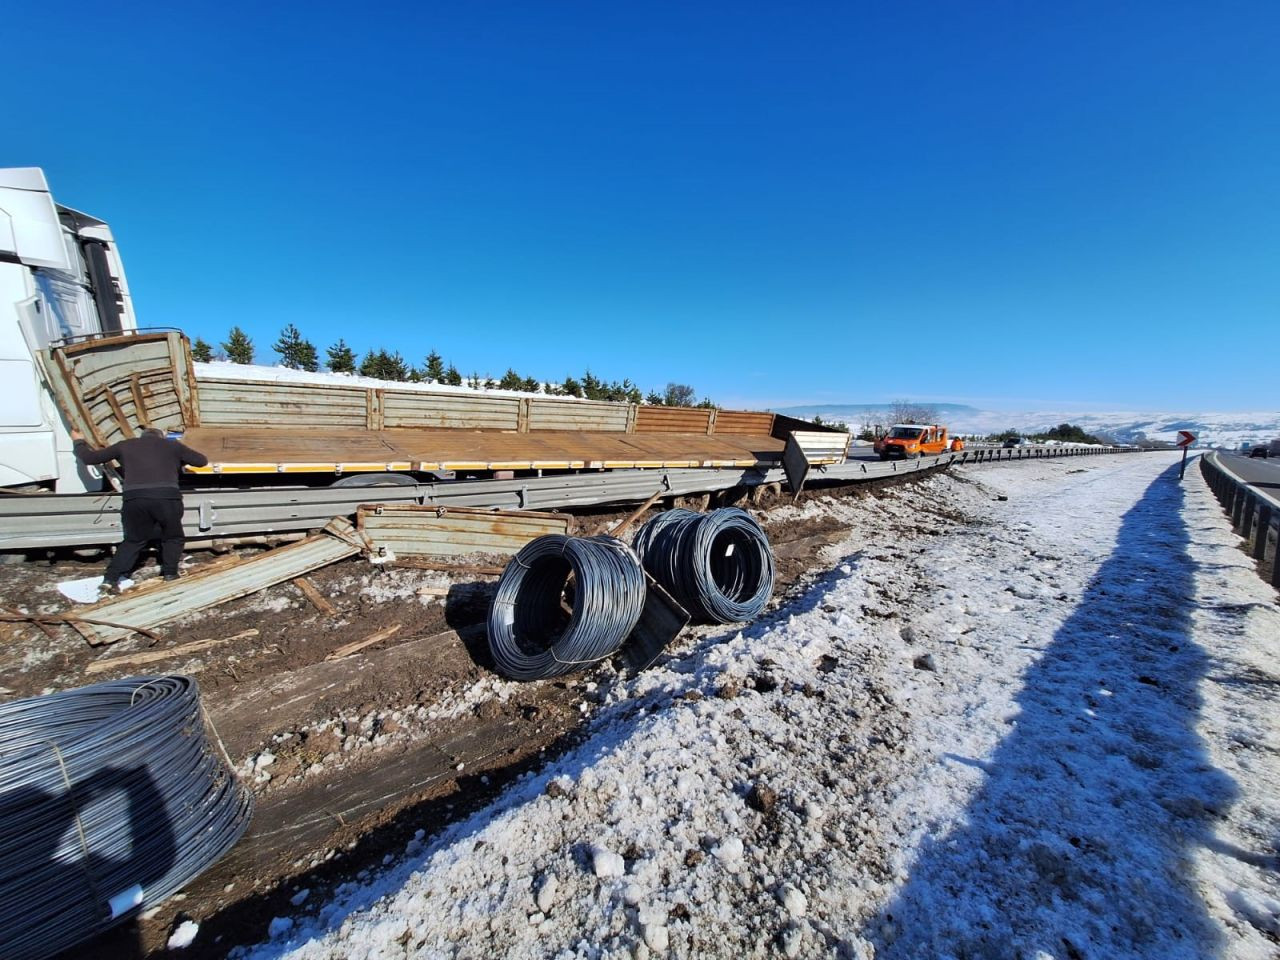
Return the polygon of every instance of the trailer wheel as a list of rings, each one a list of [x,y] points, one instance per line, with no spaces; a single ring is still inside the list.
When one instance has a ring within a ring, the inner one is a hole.
[[[356,488],[394,486],[414,486],[418,483],[412,476],[396,473],[361,473],[342,477],[332,483],[331,487]]]

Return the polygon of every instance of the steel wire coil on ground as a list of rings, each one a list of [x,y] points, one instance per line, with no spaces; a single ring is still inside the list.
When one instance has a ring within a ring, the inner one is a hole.
[[[46,958],[86,940],[174,894],[224,854],[246,830],[252,814],[252,794],[238,783],[222,752],[207,740],[196,681],[183,675],[124,679],[0,705],[0,955],[7,960]]]
[[[679,508],[656,515],[640,529],[633,542],[645,569],[696,619],[705,622],[733,623],[751,620],[761,612],[772,594],[775,574],[774,560],[765,533],[756,521],[743,510],[730,507],[701,514]]]
[[[644,605],[646,581],[638,558],[627,544],[608,536],[580,538],[549,534],[531,541],[509,562],[500,579],[487,624],[489,646],[498,671],[511,679],[528,680],[559,676],[614,654],[633,630]]]

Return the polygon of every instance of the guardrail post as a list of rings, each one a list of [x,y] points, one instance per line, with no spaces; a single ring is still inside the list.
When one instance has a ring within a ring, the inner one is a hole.
[[[1240,535],[1248,542],[1252,526],[1257,506],[1257,496],[1250,492],[1245,495],[1243,499],[1243,504],[1240,521]]]
[[[1277,539],[1276,550],[1272,553],[1271,562],[1271,585],[1280,590],[1280,529],[1277,529]],[[1269,530],[1266,538],[1269,539]]]
[[[1257,515],[1254,527],[1254,540],[1251,554],[1254,559],[1259,561],[1263,560],[1268,542],[1272,517],[1272,510],[1269,504],[1260,501],[1258,505]]]
[[[1246,497],[1244,490],[1238,487],[1233,490],[1233,496],[1230,515],[1233,529],[1238,531],[1240,528],[1244,504]]]

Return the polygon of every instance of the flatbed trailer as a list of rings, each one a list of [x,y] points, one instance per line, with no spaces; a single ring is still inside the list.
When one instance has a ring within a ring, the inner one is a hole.
[[[191,472],[221,476],[301,475],[321,483],[354,473],[426,474],[447,471],[480,475],[511,471],[705,468],[770,466],[780,463],[788,436],[822,435],[823,444],[811,446],[812,463],[838,462],[847,454],[850,436],[768,412],[658,407],[544,396],[424,389],[390,384],[375,386],[197,376],[186,337],[178,331],[142,331],[84,338],[44,350],[42,366],[66,420],[100,446],[133,436],[142,427],[157,427],[179,436],[210,459],[209,465]]]

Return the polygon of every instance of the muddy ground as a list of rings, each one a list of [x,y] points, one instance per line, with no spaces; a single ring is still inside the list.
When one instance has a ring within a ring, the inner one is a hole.
[[[382,865],[414,843],[418,824],[446,825],[487,803],[507,782],[572,744],[579,726],[615,673],[611,662],[554,682],[509,683],[491,671],[483,624],[497,577],[379,566],[354,558],[308,575],[337,611],[331,616],[319,610],[290,582],[164,626],[156,644],[138,636],[106,648],[91,648],[70,629],[0,625],[0,699],[7,700],[138,674],[183,673],[197,677],[209,719],[258,803],[249,832],[226,857],[183,891],[133,924],[73,952],[78,958],[162,957],[170,931],[186,917],[201,923],[200,937],[179,955],[194,959],[223,956],[228,945],[257,938],[303,889],[315,896]],[[769,535],[778,568],[775,608],[803,593],[812,577],[821,572],[820,551],[846,534],[838,518],[828,510],[796,511],[781,490],[762,487],[750,497],[740,490],[681,503],[695,508],[735,501],[753,511]],[[67,612],[74,606],[57,592],[56,583],[102,573],[104,558],[59,555],[0,565],[0,605],[41,613]],[[124,657],[211,638],[228,638],[197,655],[135,666]],[[631,511],[576,511],[571,532],[588,535],[606,531]],[[884,481],[803,493],[800,505],[832,498],[881,496]],[[396,634],[343,660],[325,660],[338,647],[395,626]],[[922,525],[964,522],[940,507]],[[471,557],[458,562],[501,565],[501,558]],[[194,569],[214,555],[197,553],[187,559]],[[148,560],[137,577],[155,576],[154,560]],[[86,673],[90,664],[111,664],[102,672]]]

